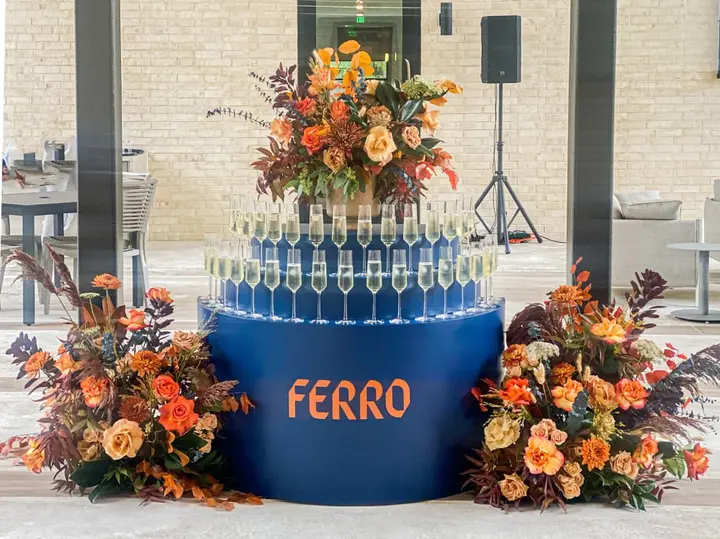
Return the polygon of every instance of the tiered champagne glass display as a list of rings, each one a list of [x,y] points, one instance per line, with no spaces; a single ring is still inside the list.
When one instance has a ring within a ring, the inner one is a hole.
[[[373,300],[372,307],[372,315],[371,319],[365,322],[368,325],[375,325],[382,324],[382,321],[377,320],[376,311],[376,301],[377,293],[382,287],[382,255],[380,250],[371,250],[368,254],[366,277],[366,284],[372,295]]]
[[[404,204],[403,240],[408,244],[408,259],[409,261],[407,265],[410,273],[413,273],[412,253],[413,247],[419,238],[419,229],[416,206],[413,204]]]
[[[299,207],[297,203],[288,203],[286,206],[286,239],[290,246],[294,250],[300,238],[300,222]]]
[[[263,243],[267,236],[267,206],[265,202],[258,202],[255,203],[254,216],[254,223],[253,236],[258,241],[260,248],[260,263],[262,268]]]
[[[271,294],[270,305],[270,314],[269,319],[273,321],[278,321],[282,318],[275,316],[275,297],[274,293],[276,288],[280,285],[280,267],[277,248],[266,248],[265,269],[265,275],[264,280],[265,286],[269,289]]]
[[[344,300],[343,321],[336,322],[340,325],[353,325],[356,323],[348,319],[348,294],[354,285],[354,273],[353,266],[352,251],[346,250],[340,251],[340,260],[338,268],[338,285],[344,296]]]
[[[447,306],[447,292],[453,282],[454,278],[452,254],[452,249],[449,245],[440,247],[440,252],[438,266],[438,282],[443,289],[443,313],[435,317],[439,319],[446,319],[450,317]]]
[[[340,264],[340,253],[343,246],[347,240],[347,228],[346,207],[343,205],[335,205],[333,208],[333,218],[331,236],[332,241],[336,246],[338,250],[338,268]]]
[[[381,240],[386,248],[386,272],[390,274],[390,249],[392,244],[396,241],[397,231],[397,224],[394,204],[382,204],[381,223]]]
[[[362,205],[359,209],[359,213],[357,229],[357,237],[358,243],[363,247],[363,258],[361,271],[361,275],[364,275],[366,271],[367,259],[367,246],[371,243],[373,234],[372,213],[372,205]]]
[[[322,294],[327,287],[328,277],[325,251],[317,250],[313,252],[313,258],[311,280],[312,287],[317,294],[317,318],[312,323],[323,325],[328,324],[328,321],[322,318]]]
[[[422,248],[420,251],[420,258],[418,268],[418,285],[423,291],[423,315],[415,320],[419,322],[425,322],[429,321],[427,314],[427,291],[432,288],[434,284],[434,273],[433,250],[432,248]]]
[[[408,282],[408,269],[407,265],[406,254],[404,250],[396,250],[393,254],[392,281],[392,285],[397,293],[398,303],[397,317],[389,322],[392,324],[404,324],[406,321],[402,319],[402,304],[401,300],[403,291],[407,288]]]
[[[324,240],[324,227],[323,206],[320,204],[312,204],[310,208],[309,238],[315,249],[317,251],[320,245]]]
[[[456,259],[456,279],[461,287],[461,307],[459,315],[463,316],[467,314],[465,306],[465,286],[471,281],[471,260],[469,246],[463,244],[458,247],[458,253]]]
[[[277,247],[278,242],[281,240],[282,236],[281,208],[279,204],[271,204],[269,210],[267,217],[267,237],[272,243],[274,247]]]
[[[286,278],[286,284],[292,293],[292,316],[289,322],[298,323],[303,321],[297,317],[296,304],[296,294],[302,285],[302,277],[301,252],[298,250],[293,249],[288,251],[287,257]]]
[[[480,312],[480,283],[483,278],[483,255],[482,244],[479,242],[474,242],[470,244],[471,252],[470,256],[471,270],[471,279],[475,285],[474,300],[473,307],[469,311],[473,313]]]
[[[245,266],[243,258],[244,250],[240,242],[238,241],[237,250],[231,260],[231,275],[230,279],[233,283],[235,287],[235,311],[239,314],[245,314],[245,311],[242,310],[239,305],[239,288],[244,279],[244,272]]]
[[[251,312],[250,316],[253,318],[262,318],[262,314],[256,313],[255,302],[255,290],[261,279],[261,264],[260,260],[261,256],[261,246],[253,245],[250,249],[249,257],[245,260],[245,281],[251,289]]]

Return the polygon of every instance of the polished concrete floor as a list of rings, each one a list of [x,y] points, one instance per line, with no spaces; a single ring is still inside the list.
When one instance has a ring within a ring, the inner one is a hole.
[[[682,482],[679,491],[670,491],[663,506],[642,514],[626,510],[618,511],[595,505],[569,507],[567,515],[555,509],[542,516],[536,512],[508,516],[499,511],[474,505],[463,498],[393,507],[357,508],[308,507],[272,501],[263,507],[240,507],[232,513],[220,513],[185,502],[139,508],[136,500],[115,500],[92,506],[84,499],[55,495],[49,491],[51,474],[32,475],[9,459],[0,459],[0,538],[116,538],[195,537],[199,535],[214,537],[402,538],[551,537],[556,539],[581,535],[585,537],[663,537],[683,538],[718,537],[717,525],[720,520],[720,465],[712,461],[709,473],[700,482]],[[547,292],[565,281],[565,245],[548,243],[515,246],[511,255],[501,257],[500,270],[495,279],[497,294],[508,298],[508,320],[527,303],[543,301]],[[154,243],[149,250],[150,279],[153,286],[164,286],[172,290],[177,306],[176,329],[196,327],[195,298],[207,291],[207,278],[202,271],[202,248],[200,244]],[[54,302],[49,316],[38,313],[37,323],[32,329],[21,325],[20,283],[11,284],[18,271],[11,266],[5,278],[0,315],[0,346],[4,351],[19,331],[30,331],[44,347],[54,348],[57,337],[63,335],[62,309]],[[693,290],[670,291],[656,329],[649,335],[660,343],[671,342],[683,351],[694,352],[720,340],[720,325],[691,324],[673,319],[668,313],[678,307],[694,304]],[[9,359],[0,359],[0,438],[37,431],[37,409],[24,392]],[[712,300],[720,305],[720,274],[712,275]],[[720,436],[712,433],[703,442],[720,455]],[[720,416],[720,404],[706,405],[705,413]],[[708,395],[720,398],[720,390],[709,389]]]

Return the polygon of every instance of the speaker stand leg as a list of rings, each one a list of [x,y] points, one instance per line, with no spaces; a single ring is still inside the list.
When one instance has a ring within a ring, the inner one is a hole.
[[[533,223],[516,194],[510,185],[506,177],[502,177],[502,182],[505,186],[513,199],[518,209],[535,236],[538,243],[543,243],[542,237],[539,234]]]

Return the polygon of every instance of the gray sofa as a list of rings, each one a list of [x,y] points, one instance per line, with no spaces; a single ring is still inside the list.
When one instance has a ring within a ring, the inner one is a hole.
[[[647,269],[651,269],[661,274],[671,288],[694,287],[696,283],[696,258],[694,252],[671,250],[666,246],[671,243],[694,242],[701,241],[701,220],[683,220],[679,218],[682,203],[678,201],[663,201],[656,190],[648,192],[616,195],[614,201],[612,275],[613,286],[623,288],[629,287],[630,282],[635,279],[635,272],[639,273]],[[718,214],[720,217],[720,202],[718,202]],[[645,218],[632,218],[637,216]]]
[[[714,183],[713,197],[705,200],[704,207],[704,223],[703,234],[704,242],[711,243],[720,243],[720,180],[715,180]],[[710,253],[710,256],[716,260],[720,260],[720,253]]]

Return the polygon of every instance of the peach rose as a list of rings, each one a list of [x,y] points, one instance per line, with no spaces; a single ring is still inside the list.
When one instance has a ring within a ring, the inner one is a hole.
[[[177,396],[171,401],[160,408],[160,415],[159,422],[166,430],[176,432],[181,436],[196,424],[199,418],[198,414],[194,412],[194,401],[185,398],[181,396]]]
[[[91,283],[93,287],[98,288],[103,288],[107,290],[116,290],[121,288],[122,284],[120,280],[116,277],[107,273],[95,276]]]
[[[106,389],[109,382],[107,378],[98,378],[91,376],[82,380],[80,385],[83,393],[85,405],[91,408],[95,408],[99,406],[104,398],[106,393]]]
[[[547,418],[542,420],[538,424],[531,426],[531,436],[536,436],[544,438],[549,439],[550,434],[556,430],[556,426],[555,422]]]
[[[569,380],[562,386],[557,386],[552,389],[552,394],[554,398],[554,405],[563,410],[568,412],[572,411],[574,402],[578,394],[583,391],[583,387],[580,382],[573,380]]]
[[[415,149],[422,144],[421,136],[417,127],[413,126],[408,126],[403,129],[402,134],[402,139],[410,148]]]
[[[561,468],[564,463],[565,459],[564,455],[558,450],[554,443],[546,439],[536,436],[531,436],[528,441],[528,445],[525,450],[524,461],[530,473],[536,475],[542,473],[549,475],[555,475]]]
[[[617,402],[615,388],[612,384],[596,376],[590,376],[588,383],[588,387],[590,395],[589,400],[589,406],[594,409],[597,410],[611,411],[617,408]]]
[[[196,332],[177,331],[173,334],[172,341],[172,345],[181,350],[191,351],[201,344],[200,336]]]
[[[301,141],[302,145],[306,148],[308,152],[312,155],[319,152],[325,144],[328,131],[325,126],[314,126],[305,128]]]
[[[346,103],[342,101],[334,101],[330,107],[330,113],[332,120],[336,121],[345,120],[350,117],[350,110]]]
[[[151,300],[158,303],[164,303],[169,304],[173,302],[172,298],[169,291],[165,288],[159,287],[154,287],[147,290],[146,297]]]
[[[365,151],[370,159],[383,165],[387,164],[392,158],[392,153],[398,150],[391,134],[387,128],[382,126],[378,126],[370,129],[364,147]]]
[[[617,400],[619,407],[623,410],[627,410],[631,407],[634,409],[642,409],[645,405],[647,401],[648,393],[644,388],[640,382],[636,380],[622,379],[617,383],[615,387],[617,395]]]
[[[165,401],[169,401],[178,396],[180,392],[180,388],[176,381],[171,377],[167,375],[160,375],[153,380],[153,390],[158,398]]]
[[[40,372],[44,365],[51,361],[51,357],[49,353],[45,351],[38,351],[30,356],[23,366],[23,369],[26,374],[33,378],[39,375]]]
[[[144,441],[144,434],[137,423],[124,419],[120,419],[104,432],[103,441],[103,447],[107,455],[114,460],[120,460],[124,458],[135,458]]]
[[[558,445],[562,445],[566,441],[568,437],[567,433],[561,430],[554,430],[550,435],[549,440]]]
[[[343,150],[337,147],[332,147],[324,151],[323,160],[324,164],[330,168],[333,173],[336,173],[346,166],[346,161],[345,154]]]
[[[563,471],[568,475],[574,477],[582,474],[582,469],[579,463],[573,462],[566,462],[563,467]]]
[[[498,483],[502,494],[508,501],[516,501],[523,498],[527,495],[528,487],[520,477],[516,474],[509,475],[505,474],[505,479]]]
[[[145,323],[146,314],[144,310],[130,309],[127,316],[123,317],[118,320],[119,323],[127,327],[127,330],[133,332],[148,327],[148,324]]]
[[[485,442],[491,451],[508,447],[517,441],[520,436],[520,425],[518,421],[514,420],[507,415],[503,414],[495,417],[488,422],[484,428]]]
[[[632,455],[626,451],[621,451],[611,458],[610,465],[612,471],[618,474],[627,476],[631,479],[635,479],[639,470],[637,463],[633,462]]]
[[[276,118],[272,120],[270,129],[272,137],[278,142],[287,144],[291,140],[292,136],[292,125],[288,120],[280,118]]]
[[[560,474],[557,479],[560,485],[563,492],[563,496],[567,499],[572,499],[580,496],[581,492],[580,485],[578,485],[574,477]]]
[[[633,461],[638,464],[646,468],[652,467],[654,460],[654,458],[658,451],[658,443],[651,434],[647,434],[642,437],[641,444],[636,449],[633,455]]]

